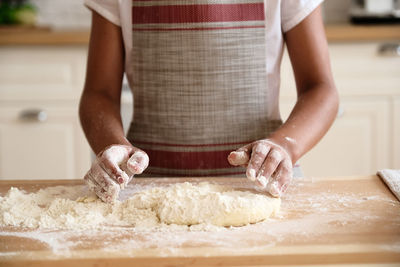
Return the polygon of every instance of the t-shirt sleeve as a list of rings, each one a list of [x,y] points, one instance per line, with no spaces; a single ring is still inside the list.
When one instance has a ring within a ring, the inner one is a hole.
[[[324,0],[281,0],[281,23],[283,32],[287,32],[298,24],[320,5]]]
[[[121,23],[119,9],[119,1],[117,0],[84,0],[84,2],[85,6],[101,15],[103,17],[112,23],[118,25],[116,26],[121,26]]]

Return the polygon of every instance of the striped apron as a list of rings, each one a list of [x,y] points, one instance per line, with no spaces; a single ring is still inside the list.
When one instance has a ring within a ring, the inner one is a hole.
[[[223,0],[219,1],[203,0],[132,0],[132,89],[134,97],[134,111],[133,118],[128,134],[128,138],[132,144],[148,153],[150,160],[150,164],[144,176],[231,176],[244,174],[244,168],[230,166],[226,158],[230,152],[250,142],[265,138],[282,124],[281,120],[271,120],[267,105],[271,101],[266,81],[266,50],[264,0]]]

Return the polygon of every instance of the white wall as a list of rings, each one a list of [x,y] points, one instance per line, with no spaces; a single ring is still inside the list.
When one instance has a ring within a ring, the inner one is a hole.
[[[86,29],[90,28],[91,18],[91,14],[89,10],[83,5],[83,0],[30,0],[38,9],[38,24],[42,26],[50,26],[56,29]]]

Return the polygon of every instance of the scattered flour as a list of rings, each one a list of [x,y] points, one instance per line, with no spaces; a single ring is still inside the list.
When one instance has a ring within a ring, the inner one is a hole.
[[[182,256],[182,248],[209,247],[220,251],[265,253],[270,247],[291,246],[299,246],[313,244],[353,244],[356,238],[358,244],[388,242],[386,250],[400,252],[399,234],[400,216],[397,216],[400,203],[383,190],[359,190],[369,183],[349,183],[345,180],[334,183],[320,179],[298,178],[289,188],[287,193],[282,198],[281,210],[274,217],[264,221],[242,227],[220,227],[208,223],[189,226],[163,223],[158,220],[155,227],[140,227],[122,223],[118,226],[113,225],[117,220],[113,221],[106,215],[111,213],[107,209],[102,216],[108,218],[92,228],[82,224],[75,229],[63,225],[64,229],[51,229],[40,226],[40,216],[34,217],[32,227],[25,229],[20,227],[27,223],[26,216],[32,216],[33,209],[22,209],[23,205],[17,201],[10,203],[9,193],[0,198],[0,229],[0,257],[30,257],[28,249],[33,248],[44,251],[49,250],[53,253],[66,258],[80,250],[91,250],[120,253],[127,250],[127,257],[132,257],[133,253],[141,253],[142,249],[156,249],[159,256]],[[50,202],[58,198],[81,201],[76,205],[104,205],[112,209],[136,195],[141,195],[158,187],[180,182],[179,179],[163,178],[162,181],[150,179],[142,182],[139,178],[121,192],[120,201],[112,205],[106,205],[89,195],[85,186],[63,186],[47,188],[30,194],[14,189],[26,201],[28,194],[34,207],[38,205],[44,217]],[[233,181],[232,187],[247,191],[254,191],[255,185],[244,179]],[[10,216],[17,216],[21,212],[21,223],[16,223],[16,226],[5,224],[2,217],[7,211]],[[223,178],[212,180],[212,183],[225,185]],[[154,199],[148,194],[143,199],[153,204]],[[202,179],[191,179],[197,185]],[[5,209],[4,203],[14,208]],[[26,187],[29,192],[36,186]],[[377,230],[380,235],[370,235]],[[70,210],[70,217],[77,218]],[[41,198],[42,204],[38,204]]]
[[[278,212],[280,205],[280,199],[269,197],[264,194],[257,194],[246,191],[235,191],[231,188],[202,182],[198,186],[187,182],[163,187],[156,187],[143,190],[134,194],[129,198],[123,201],[117,201],[112,204],[103,202],[94,195],[88,195],[82,198],[82,186],[59,186],[42,189],[35,193],[27,193],[16,188],[11,188],[5,196],[0,198],[0,226],[13,226],[30,228],[53,229],[89,229],[111,227],[134,227],[138,229],[147,229],[168,227],[173,229],[186,228],[191,225],[192,231],[207,229],[217,226],[240,226],[262,221]]]

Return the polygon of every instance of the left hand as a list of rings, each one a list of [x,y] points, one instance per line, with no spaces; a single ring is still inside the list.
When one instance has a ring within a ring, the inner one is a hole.
[[[112,202],[116,200],[120,192],[131,180],[135,174],[140,174],[147,168],[149,161],[148,155],[143,151],[137,148],[126,145],[115,144],[107,147],[98,154],[89,171],[85,175],[84,180],[91,190],[95,192],[98,197],[105,202]]]
[[[231,165],[238,166],[243,166],[247,167],[246,175],[248,179],[257,183],[257,185],[263,189],[266,189],[273,197],[280,197],[286,190],[292,178],[293,174],[292,160],[289,154],[283,147],[269,139],[262,139],[264,140],[259,140],[240,148],[237,150],[230,153],[228,160]]]

